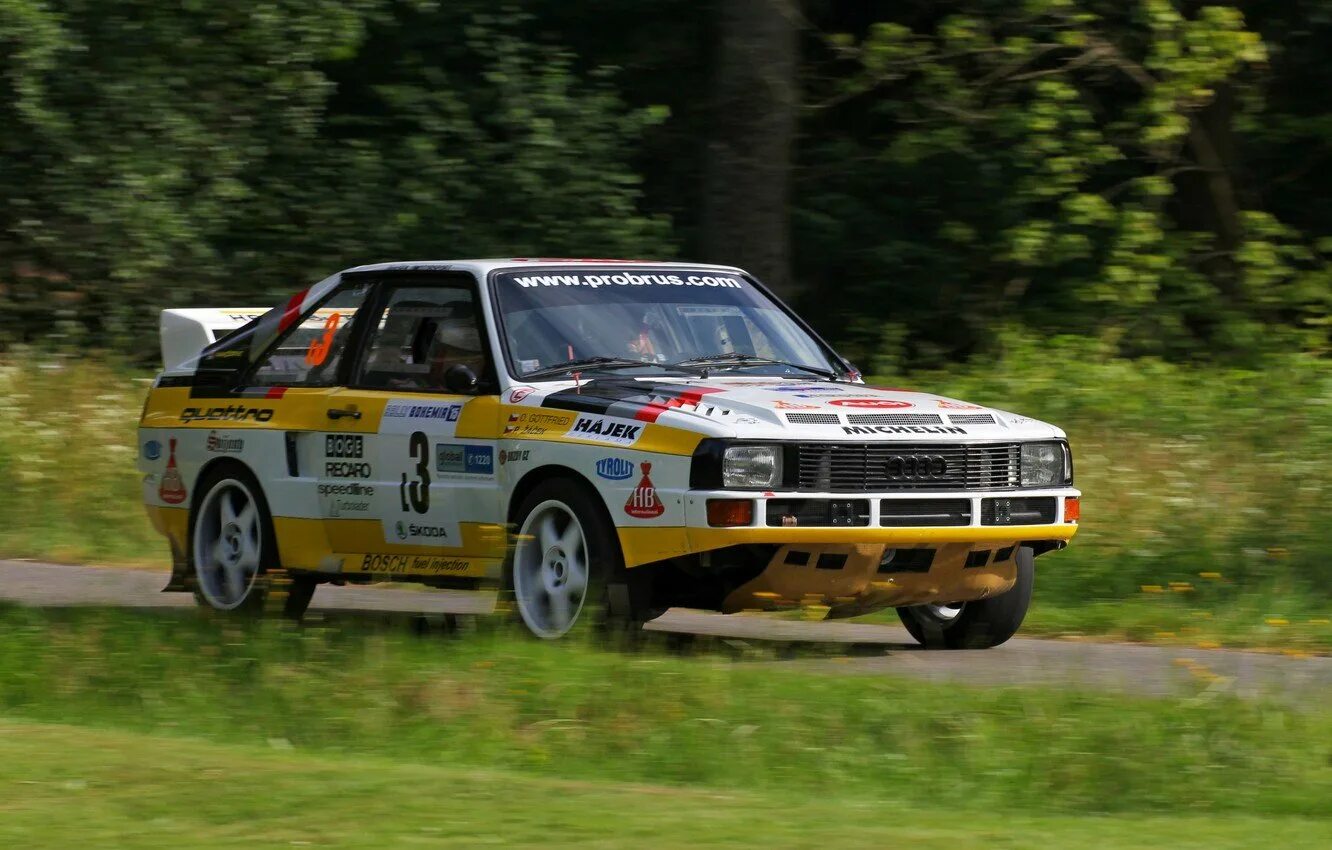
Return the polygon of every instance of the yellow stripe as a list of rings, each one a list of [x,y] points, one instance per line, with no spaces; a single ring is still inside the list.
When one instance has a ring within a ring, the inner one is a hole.
[[[767,544],[863,544],[874,543],[904,546],[913,544],[1006,542],[1026,540],[1069,540],[1076,534],[1077,524],[1018,526],[895,528],[700,528],[666,527],[620,528],[619,535],[627,566],[636,566],[665,558],[713,550],[734,545],[754,543]]]
[[[330,554],[323,520],[306,518],[274,517],[273,523],[278,542],[279,556],[283,567],[290,569],[318,569],[322,560]]]

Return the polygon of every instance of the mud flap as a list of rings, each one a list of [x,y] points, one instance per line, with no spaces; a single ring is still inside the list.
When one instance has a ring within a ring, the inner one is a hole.
[[[173,540],[171,542],[172,570],[167,585],[159,592],[190,592],[194,590],[192,578],[184,552],[180,550]]]

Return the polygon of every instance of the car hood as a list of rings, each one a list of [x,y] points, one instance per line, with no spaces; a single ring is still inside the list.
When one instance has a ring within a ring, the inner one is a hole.
[[[1063,438],[1064,432],[1048,424],[1009,412],[946,397],[903,389],[830,381],[804,381],[774,378],[650,379],[610,377],[575,384],[566,382],[511,389],[505,393],[506,402],[621,417],[697,431],[708,436],[753,439],[809,439],[854,441],[907,440],[914,442],[964,442],[972,440]]]

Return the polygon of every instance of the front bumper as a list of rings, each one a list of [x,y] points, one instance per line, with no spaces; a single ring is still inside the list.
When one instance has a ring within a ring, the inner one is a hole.
[[[1064,521],[1066,500],[1081,496],[1075,488],[1011,490],[921,494],[875,493],[857,494],[715,491],[691,490],[682,494],[687,525],[668,527],[620,527],[619,534],[627,566],[631,567],[674,557],[702,553],[741,544],[807,544],[840,545],[873,544],[900,547],[928,544],[1001,544],[1011,542],[1051,541],[1061,544],[1076,535],[1078,523]],[[784,503],[793,500],[843,502],[850,500],[868,500],[868,511],[862,524],[832,526],[808,525],[790,526],[769,524],[769,502]],[[969,502],[971,511],[966,525],[924,526],[883,525],[885,520],[891,522],[894,511],[883,504],[895,500],[919,500],[923,498]],[[993,524],[985,510],[985,500],[1050,498],[1054,500],[1053,522],[1033,524]],[[707,505],[708,499],[744,499],[754,501],[752,524],[738,527],[713,527],[708,524]]]

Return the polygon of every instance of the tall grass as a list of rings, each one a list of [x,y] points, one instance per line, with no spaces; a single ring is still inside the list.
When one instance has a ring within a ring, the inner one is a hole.
[[[122,563],[165,562],[163,543],[150,527],[143,509],[139,475],[136,469],[137,422],[151,378],[100,360],[31,353],[0,361],[0,556]]]
[[[1059,424],[1069,433],[1084,501],[1082,529],[1068,549],[1040,559],[1034,627],[1065,631],[1119,631],[1138,636],[1195,631],[1246,642],[1332,646],[1332,466],[1332,364],[1303,356],[1277,360],[1259,372],[1110,359],[1081,339],[1038,342],[1014,335],[1002,357],[941,373],[883,376],[880,383],[924,389],[993,405]],[[149,378],[111,363],[32,354],[0,364],[0,555],[102,562],[165,563],[165,548],[147,525],[140,503],[134,430]]]

